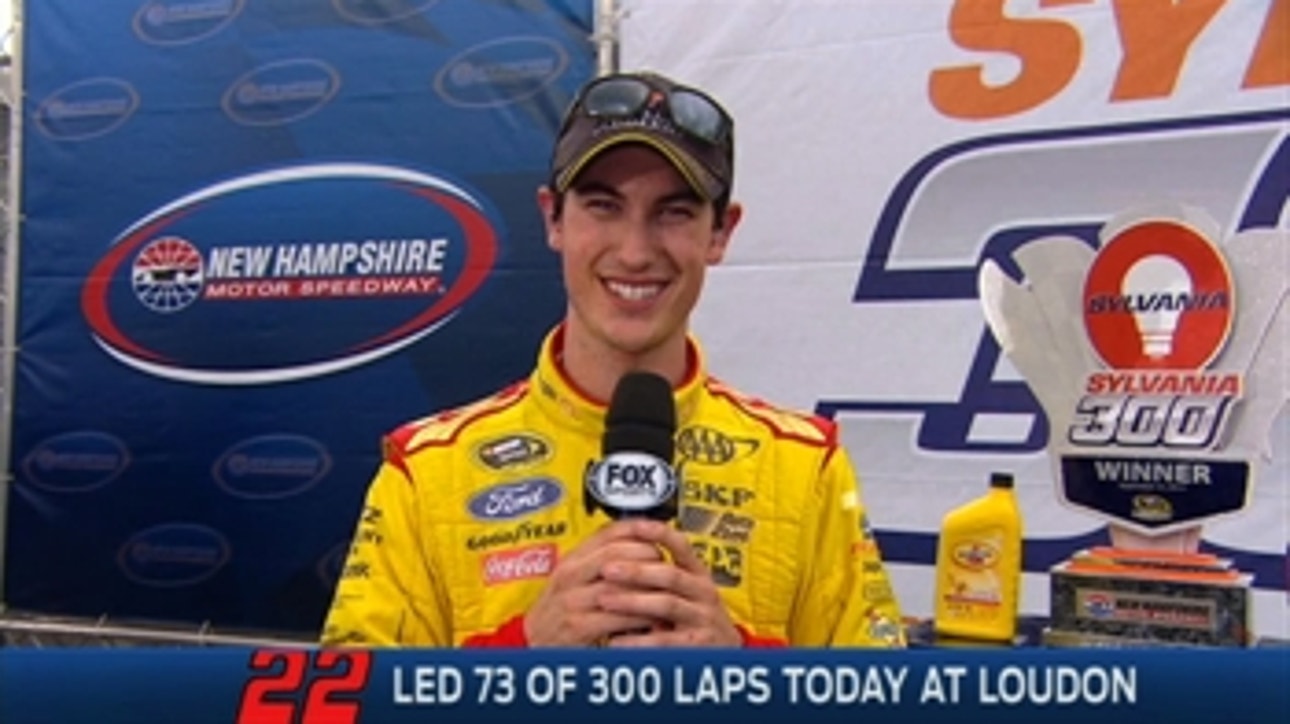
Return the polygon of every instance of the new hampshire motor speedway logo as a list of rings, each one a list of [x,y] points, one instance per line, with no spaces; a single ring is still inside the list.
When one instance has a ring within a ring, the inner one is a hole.
[[[480,196],[445,178],[407,169],[365,164],[317,164],[282,168],[249,175],[204,188],[149,213],[122,232],[91,271],[82,289],[81,308],[95,341],[114,359],[145,373],[172,380],[215,385],[269,384],[314,377],[365,364],[405,348],[446,325],[483,285],[495,263],[500,226],[496,215]]]

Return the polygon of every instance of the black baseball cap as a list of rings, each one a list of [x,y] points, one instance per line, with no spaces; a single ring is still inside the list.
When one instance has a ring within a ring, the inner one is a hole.
[[[733,181],[733,120],[720,104],[705,92],[683,85],[656,72],[610,74],[593,79],[582,88],[567,112],[552,156],[551,187],[560,193],[566,191],[580,172],[599,154],[622,143],[642,143],[654,149],[670,160],[695,191],[706,200],[715,201],[729,196]]]

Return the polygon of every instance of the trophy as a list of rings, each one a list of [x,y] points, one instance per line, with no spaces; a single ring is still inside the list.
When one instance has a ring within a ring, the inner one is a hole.
[[[1004,354],[1023,375],[1051,423],[1048,452],[1060,501],[1108,522],[1110,545],[1079,551],[1050,570],[1051,622],[1044,640],[1053,645],[1134,644],[1248,646],[1251,612],[1250,575],[1233,569],[1231,561],[1200,550],[1201,532],[1206,521],[1238,514],[1248,506],[1259,468],[1270,455],[1269,430],[1288,397],[1287,350],[1290,233],[1272,228],[1245,229],[1222,239],[1221,227],[1202,210],[1171,204],[1131,210],[1108,221],[1100,230],[1097,250],[1081,238],[1057,236],[1030,242],[1014,253],[1022,277],[1014,279],[989,259],[980,270],[979,291],[986,319]]]

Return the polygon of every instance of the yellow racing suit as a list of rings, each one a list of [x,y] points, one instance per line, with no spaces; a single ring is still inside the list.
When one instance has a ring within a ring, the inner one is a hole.
[[[322,635],[323,645],[524,646],[523,618],[559,559],[609,520],[601,510],[587,511],[582,483],[586,466],[599,457],[606,407],[578,392],[556,363],[563,328],[557,327],[546,339],[531,377],[481,401],[405,425],[385,438],[383,462],[370,488]],[[698,343],[688,340],[690,374],[675,390],[678,424],[675,447],[683,481],[677,524],[709,567],[719,593],[747,646],[903,646],[900,612],[877,547],[869,531],[853,470],[831,421],[786,411],[744,396],[706,374]]]

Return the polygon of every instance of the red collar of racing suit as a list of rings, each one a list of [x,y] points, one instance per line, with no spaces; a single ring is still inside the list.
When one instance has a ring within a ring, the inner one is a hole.
[[[606,403],[590,397],[568,378],[559,362],[559,355],[563,345],[564,325],[560,324],[547,334],[541,348],[537,365],[530,379],[531,394],[544,415],[555,424],[570,427],[584,434],[599,437],[603,435]],[[706,377],[703,354],[696,339],[691,334],[686,339],[687,371],[684,379],[674,389],[679,429],[684,426],[693,415]]]

